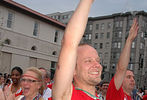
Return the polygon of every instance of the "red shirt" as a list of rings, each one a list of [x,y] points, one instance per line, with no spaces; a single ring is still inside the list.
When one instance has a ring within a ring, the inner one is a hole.
[[[71,100],[101,100],[99,99],[94,99],[87,95],[84,91],[75,89],[74,85],[73,87],[73,90]],[[97,97],[98,97],[98,96],[97,95]]]
[[[147,95],[144,95],[143,98],[143,100],[147,100]]]
[[[46,86],[49,88],[52,89],[53,83],[50,84]]]
[[[134,100],[131,98],[132,97],[124,93],[123,88],[122,90],[122,85],[119,90],[116,89],[114,81],[114,77],[113,77],[110,83],[107,91],[106,100]]]
[[[73,88],[71,100],[101,100],[99,99],[94,99],[89,96],[84,92],[81,90],[76,90],[74,86],[73,87]],[[47,99],[50,100],[52,100],[52,98]],[[98,96],[97,95],[97,97],[98,97]]]
[[[15,97],[19,96],[23,94],[22,88],[19,88],[15,93]],[[12,92],[12,84],[9,84],[8,86],[11,90]]]

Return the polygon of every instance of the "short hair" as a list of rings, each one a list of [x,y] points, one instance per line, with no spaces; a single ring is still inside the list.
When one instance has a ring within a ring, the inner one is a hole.
[[[77,46],[81,47],[82,46],[87,46],[85,45],[89,46],[93,46],[86,43],[81,43]]]
[[[127,69],[126,71],[130,71],[134,73],[134,71],[128,68]]]
[[[22,67],[16,66],[11,70],[11,74],[14,70],[17,70],[20,74],[21,76],[23,74],[23,70],[20,68]]]
[[[49,78],[51,77],[51,75],[50,71],[43,67],[38,68],[41,69],[42,69],[46,71],[46,76],[44,77]]]

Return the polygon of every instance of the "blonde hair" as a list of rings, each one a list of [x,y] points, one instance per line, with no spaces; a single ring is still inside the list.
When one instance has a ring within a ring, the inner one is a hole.
[[[37,77],[37,79],[41,82],[41,86],[39,90],[39,92],[42,96],[44,88],[43,81],[42,73],[38,68],[34,67],[30,67],[28,68],[27,69],[25,72],[30,71],[35,73]]]

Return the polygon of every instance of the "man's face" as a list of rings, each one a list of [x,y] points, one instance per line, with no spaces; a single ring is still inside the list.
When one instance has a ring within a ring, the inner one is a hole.
[[[100,64],[100,59],[98,55],[96,50],[93,48],[87,45],[85,46],[79,47],[78,50],[77,64],[74,76],[75,82],[78,81],[80,83],[93,85],[97,85],[101,80],[101,76],[102,66]]]
[[[127,90],[132,91],[134,88],[135,84],[134,75],[132,71],[128,70],[127,70],[123,83],[123,88],[125,88]]]

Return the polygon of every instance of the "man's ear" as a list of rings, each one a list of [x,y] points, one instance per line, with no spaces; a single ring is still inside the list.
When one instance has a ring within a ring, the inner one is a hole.
[[[74,74],[72,75],[76,75],[77,66],[77,62],[76,64],[76,68],[75,66]]]

